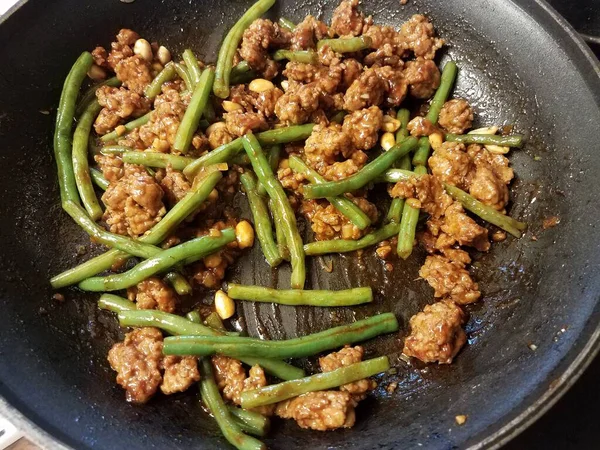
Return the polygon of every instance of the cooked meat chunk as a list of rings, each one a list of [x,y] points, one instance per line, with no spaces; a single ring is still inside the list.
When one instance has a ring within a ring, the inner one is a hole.
[[[368,66],[391,66],[397,69],[401,69],[404,64],[402,59],[406,54],[406,45],[403,41],[401,34],[396,31],[393,27],[387,26],[381,26],[369,24],[364,26],[363,34],[371,38],[372,42],[371,48],[376,50],[366,55],[363,62]]]
[[[136,93],[142,95],[145,89],[152,80],[152,76],[149,62],[138,56],[136,55],[121,60],[115,67],[115,72],[118,78],[122,81],[123,86]]]
[[[182,392],[186,390],[193,384],[200,380],[200,374],[198,370],[198,363],[196,357],[191,356],[179,357],[181,356],[167,355],[162,361],[162,366],[164,370],[163,379],[160,389],[164,394],[169,395],[178,392]]]
[[[358,36],[362,34],[364,21],[364,15],[358,8],[358,0],[343,0],[333,13],[331,24],[331,31],[333,35],[346,36]]]
[[[362,64],[357,60],[353,58],[349,58],[344,60],[341,64],[343,70],[342,74],[341,87],[345,90],[359,77],[362,72],[363,68]]]
[[[289,81],[293,81],[305,84],[311,83],[317,81],[321,78],[327,76],[329,68],[325,66],[291,61],[287,63],[283,74]]]
[[[365,152],[358,150],[352,153],[349,159],[342,161],[336,162],[330,165],[322,165],[318,164],[316,168],[325,179],[329,181],[334,181],[344,179],[356,173],[366,164],[368,157]]]
[[[461,325],[465,322],[465,314],[453,301],[445,300],[424,307],[423,311],[416,314],[410,320],[411,333],[405,340],[403,353],[409,356],[415,357],[426,363],[435,362],[442,364],[450,364],[455,356],[466,342],[466,335]]]
[[[107,209],[103,217],[109,227],[111,232],[136,237],[144,233],[157,223],[167,211],[162,201],[163,191],[153,178],[142,168],[138,166],[126,165],[124,176],[116,182],[111,183],[101,198]]]
[[[406,97],[408,89],[407,83],[405,81],[401,71],[389,66],[384,66],[376,69],[379,78],[383,80],[386,86],[385,92],[384,105],[392,107],[399,106]]]
[[[472,280],[469,273],[461,264],[451,261],[445,257],[440,255],[431,255],[426,258],[425,264],[419,270],[419,275],[427,281],[433,287],[435,298],[449,298],[459,304],[467,304],[472,303],[478,300],[480,296],[480,292],[477,283]]]
[[[123,176],[124,172],[124,164],[122,160],[118,155],[110,154],[105,155],[99,152],[94,158],[103,174],[103,175],[110,183],[115,182]]]
[[[344,131],[342,125],[333,123],[328,126],[316,125],[306,142],[304,149],[306,159],[308,163],[317,169],[324,164],[329,165],[334,163],[338,155],[342,154],[345,156],[352,153],[353,150],[351,137]]]
[[[496,176],[491,166],[480,164],[476,168],[470,187],[469,192],[472,196],[484,203],[498,210],[503,210],[509,199],[509,194],[507,185],[503,183],[501,179]]]
[[[244,31],[242,40],[239,51],[240,56],[247,61],[252,69],[262,74],[265,78],[270,79],[274,77],[278,71],[278,67],[274,60],[269,58],[269,50],[280,48],[287,45],[291,39],[291,34],[277,24],[267,19],[257,19]]]
[[[432,174],[443,182],[456,186],[462,189],[466,189],[470,186],[475,166],[471,158],[467,153],[463,144],[448,142],[444,142],[440,148],[434,152],[428,161]]]
[[[341,238],[344,239],[359,239],[364,233],[351,222],[332,205],[327,200],[304,200],[302,203],[302,211],[311,224],[311,228],[315,234],[315,240],[328,240]]]
[[[330,354],[323,357],[319,358],[319,364],[322,372],[329,372],[362,361],[364,350],[362,346],[356,346],[354,347],[346,346],[341,350]],[[357,402],[366,398],[366,393],[376,388],[377,384],[374,380],[367,378],[340,386],[340,390],[348,392],[352,395],[353,399]]]
[[[157,178],[170,206],[174,206],[178,202],[186,195],[191,188],[191,185],[181,171],[175,170],[169,165],[164,171],[160,172],[157,171]]]
[[[154,109],[150,115],[150,119],[148,123],[140,127],[139,135],[141,140],[147,148],[152,147],[154,151],[168,152],[173,145],[178,128],[184,115],[187,104],[186,100],[180,94],[176,85],[163,87],[163,93],[156,97],[154,105]]]
[[[208,138],[211,149],[214,149],[222,145],[226,144],[230,142],[235,138],[228,130],[227,126],[223,122],[223,126],[214,127],[209,134]]]
[[[368,68],[353,82],[347,90],[344,96],[344,109],[351,111],[355,111],[372,106],[378,106],[382,104],[384,99],[387,86],[384,80],[382,80],[375,68]]]
[[[276,415],[286,419],[294,419],[301,428],[313,429],[322,431],[331,430],[339,428],[349,428],[353,426],[355,422],[354,400],[348,392],[340,391],[320,391],[318,392],[311,392],[277,404]]]
[[[174,313],[178,300],[176,293],[163,281],[159,278],[151,277],[139,283],[134,287],[128,289],[128,297],[131,301],[135,301],[138,309],[156,309],[170,313]]]
[[[279,98],[275,106],[275,113],[281,122],[292,124],[301,124],[307,122],[313,113],[319,109],[320,101],[323,93],[317,82],[305,85],[301,85],[294,89],[291,88]]]
[[[463,99],[453,99],[446,102],[441,109],[439,116],[439,122],[440,126],[450,133],[461,134],[472,127],[473,118],[473,112],[467,101]]]
[[[441,76],[439,69],[433,61],[421,59],[418,59],[413,61],[408,61],[405,65],[405,69],[403,73],[404,78],[409,87],[409,91],[412,96],[419,99],[428,99],[433,95],[440,84]]]
[[[224,114],[228,132],[234,136],[242,136],[252,131],[263,131],[269,128],[265,118],[261,113],[253,112],[245,112],[242,110],[236,110],[231,112]]]
[[[273,117],[275,110],[275,105],[278,99],[283,95],[283,91],[281,89],[277,88],[270,89],[260,93],[257,93],[249,90],[246,85],[236,85],[231,90],[229,100],[240,105],[245,112],[257,112],[261,114],[266,118]]]
[[[316,48],[317,41],[326,37],[328,33],[328,29],[326,24],[318,20],[310,14],[303,21],[296,25],[291,38],[291,50],[303,50]]]
[[[436,126],[432,124],[430,120],[426,118],[421,116],[417,116],[408,122],[407,128],[412,136],[417,137],[428,136],[435,133],[439,132]]]
[[[356,111],[346,116],[343,123],[343,132],[350,136],[354,148],[362,150],[369,150],[377,143],[379,135],[379,131],[383,121],[383,112],[376,106],[372,106],[366,109]]]
[[[95,63],[99,66],[108,68],[114,71],[117,64],[124,59],[133,56],[133,47],[136,40],[139,39],[139,35],[133,31],[128,29],[121,29],[116,37],[116,41],[111,44],[111,51],[109,55],[104,47],[97,47],[91,52]]]
[[[162,357],[163,338],[161,333],[157,328],[138,328],[131,332],[127,333],[123,342],[115,344],[108,353],[108,360],[113,370],[117,371],[117,381],[126,391],[127,402],[144,403],[149,400],[158,388],[162,378],[159,368]]]
[[[446,209],[441,229],[445,233],[457,241],[461,245],[473,246],[480,251],[489,251],[490,245],[488,238],[488,230],[478,225],[475,221],[465,214],[463,207],[459,203],[455,202]]]
[[[433,26],[425,16],[419,14],[413,16],[406,22],[402,26],[400,32],[405,46],[413,52],[417,58],[421,57],[428,60],[432,60],[435,56],[436,51],[441,48],[444,43],[443,40],[435,37],[435,31]]]
[[[147,99],[134,92],[127,89],[103,86],[96,91],[98,102],[103,108],[100,112],[94,124],[95,130],[98,134],[102,135],[111,131],[124,119],[130,117],[139,117],[149,111],[150,103]]]
[[[453,203],[452,199],[445,191],[441,182],[435,177],[428,175],[418,177],[415,181],[415,186],[418,199],[421,203],[423,210],[435,218],[441,217],[445,212],[448,206]]]

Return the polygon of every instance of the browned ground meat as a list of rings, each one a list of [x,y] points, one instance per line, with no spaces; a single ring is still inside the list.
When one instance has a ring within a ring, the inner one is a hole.
[[[103,174],[103,175],[110,183],[115,182],[123,176],[124,172],[124,165],[122,159],[118,155],[110,154],[106,155],[99,153],[94,158]]]
[[[446,193],[440,180],[433,176],[429,175],[423,175],[406,181],[402,181],[396,184],[390,191],[391,197],[412,198],[417,198],[421,205],[413,205],[413,207],[420,207],[434,218],[439,218],[443,216],[446,210],[453,202],[452,198]]]
[[[162,201],[163,191],[154,178],[149,175],[144,168],[139,166],[125,165],[124,176],[117,181],[110,184],[106,191],[102,196],[102,200],[106,207],[103,217],[109,227],[111,232],[136,237],[144,233],[157,223],[167,211]]]
[[[103,135],[113,130],[124,119],[130,117],[138,117],[148,112],[150,107],[150,101],[136,93],[124,88],[118,88],[106,86],[101,86],[96,92],[98,102],[103,108],[100,112],[94,124],[95,130],[98,134]]]
[[[372,106],[378,106],[382,104],[385,97],[386,83],[379,76],[375,68],[368,68],[353,82],[347,90],[344,96],[344,109],[351,111],[355,111]]]
[[[289,81],[294,81],[305,84],[311,83],[317,81],[321,78],[327,76],[329,69],[327,66],[303,63],[291,61],[286,64],[283,74],[287,79]]]
[[[282,47],[288,44],[291,39],[291,34],[276,23],[274,23],[267,19],[257,19],[245,30],[243,36],[239,51],[240,56],[247,61],[251,68],[256,71],[261,73],[265,78],[270,79],[274,77],[278,71],[278,66],[269,56],[268,51],[274,49]]]
[[[393,27],[387,26],[382,26],[369,24],[364,26],[363,34],[371,38],[372,42],[371,48],[376,50],[365,56],[364,63],[368,66],[383,66],[388,65],[400,70],[404,64],[402,58],[406,56],[406,45],[403,40],[402,35],[396,31]]]
[[[357,59],[350,58],[345,60],[340,64],[343,70],[342,74],[341,87],[345,90],[359,77],[363,70],[363,66]]]
[[[306,85],[298,85],[293,88],[291,87],[280,97],[275,106],[275,113],[281,122],[292,124],[301,124],[307,122],[313,113],[319,109],[320,103],[323,93],[318,84],[319,83],[311,83]]]
[[[355,149],[368,150],[374,146],[378,141],[379,131],[383,121],[383,113],[376,105],[366,109],[356,111],[346,116],[343,123],[343,132],[349,136]]]
[[[138,94],[142,95],[145,89],[152,80],[152,76],[150,67],[150,63],[139,56],[135,55],[119,61],[115,68],[116,75],[123,84],[123,86]]]
[[[181,356],[168,355],[164,357],[161,365],[164,371],[162,383],[160,389],[164,394],[169,395],[178,392],[182,392],[186,390],[193,384],[200,380],[200,374],[198,368],[198,362],[196,357],[190,356],[181,357]]]
[[[270,89],[263,92],[257,93],[249,90],[246,85],[237,85],[232,88],[230,93],[229,100],[240,105],[245,112],[257,112],[261,114],[266,118],[269,118],[273,116],[275,112],[275,105],[278,99],[283,95],[283,91],[281,89],[277,88]]]
[[[474,118],[472,109],[466,100],[462,99],[453,99],[444,103],[439,115],[439,122],[440,126],[450,133],[461,134],[472,127],[473,118]]]
[[[455,202],[445,210],[443,222],[441,226],[441,230],[455,240],[461,245],[473,246],[480,251],[485,251],[489,250],[490,246],[488,239],[488,230],[480,226],[472,219],[466,215],[461,204]]]
[[[444,142],[440,148],[435,151],[428,161],[429,166],[433,175],[442,181],[456,186],[462,189],[467,189],[470,185],[473,174],[474,164],[471,158],[466,152],[465,145],[451,142]]]
[[[326,37],[328,33],[328,29],[326,24],[318,20],[311,15],[307,15],[303,21],[296,25],[291,38],[291,49],[296,50],[315,49],[317,41]]]
[[[277,404],[276,415],[283,418],[295,420],[301,428],[313,429],[322,431],[331,430],[339,428],[349,428],[353,426],[355,422],[354,402],[351,396],[348,392],[340,391],[321,391],[317,392],[311,392]]]
[[[330,181],[340,180],[348,177],[356,173],[366,164],[368,157],[365,152],[359,150],[353,152],[350,157],[350,158],[343,161],[336,162],[328,166],[318,166],[317,169],[324,178]]]
[[[111,44],[111,51],[109,55],[104,47],[96,47],[92,52],[95,64],[108,68],[114,71],[115,68],[118,63],[125,58],[133,56],[133,47],[137,39],[139,39],[139,35],[133,31],[128,29],[121,29],[116,37],[116,41]]]
[[[173,206],[186,195],[191,188],[191,184],[186,178],[181,171],[175,170],[169,165],[164,171],[157,171],[157,178],[170,206]]]
[[[426,118],[421,116],[417,116],[408,123],[407,128],[412,136],[418,137],[427,136],[439,132],[438,128],[432,124],[430,120]]]
[[[413,51],[416,57],[420,57],[431,60],[435,57],[435,52],[445,44],[443,40],[435,37],[435,31],[433,26],[425,16],[419,14],[413,16],[406,22],[402,26],[400,31],[403,41],[407,48]]]
[[[334,163],[338,155],[342,154],[346,155],[353,150],[351,138],[348,134],[344,132],[342,125],[333,123],[328,126],[316,125],[306,142],[304,149],[306,159],[309,164],[318,169],[324,165],[329,165]]]
[[[450,364],[455,356],[466,342],[466,335],[462,326],[466,319],[463,310],[452,301],[444,300],[425,307],[423,311],[416,314],[410,320],[411,332],[405,341],[403,353],[417,358],[424,362],[438,362],[442,364]]]
[[[209,144],[211,149],[214,149],[220,146],[228,143],[232,141],[234,137],[228,130],[226,125],[223,126],[215,127],[208,136]]]
[[[431,97],[439,86],[441,79],[441,75],[439,69],[433,61],[421,59],[419,59],[412,61],[408,61],[405,65],[405,69],[403,73],[405,81],[409,84],[409,91],[412,96],[421,99],[426,99]]]
[[[319,364],[322,372],[328,372],[362,361],[364,350],[362,346],[356,346],[354,347],[346,346],[338,352],[337,351],[323,357],[319,358]],[[367,378],[340,386],[340,390],[348,392],[352,395],[353,399],[357,402],[366,398],[366,393],[376,388],[377,384],[374,380]]]
[[[480,292],[477,283],[472,280],[468,272],[461,264],[451,261],[445,257],[440,255],[432,255],[427,257],[424,264],[419,271],[419,275],[427,281],[433,287],[435,298],[449,298],[459,304],[465,304],[472,303],[478,300],[480,296]]]
[[[113,370],[118,371],[117,381],[126,391],[127,402],[144,403],[151,398],[156,391],[162,379],[159,368],[162,357],[162,349],[163,345],[161,332],[155,328],[140,328],[126,334],[124,342],[115,344],[108,353],[108,360]]]
[[[151,277],[139,283],[134,287],[128,289],[128,297],[131,301],[135,301],[138,309],[156,309],[170,313],[174,313],[178,300],[176,293],[163,281],[159,278]]]
[[[348,36],[358,36],[362,34],[364,21],[364,15],[358,8],[358,0],[343,0],[333,13],[331,24],[331,35]]]
[[[302,212],[311,223],[311,228],[315,235],[315,240],[329,240],[338,238],[347,239],[359,239],[364,233],[351,222],[332,205],[327,200],[302,200]]]
[[[224,116],[228,132],[234,136],[242,136],[252,131],[263,131],[269,128],[266,119],[261,113],[253,112],[245,112],[242,110],[236,110],[225,114]]]
[[[469,190],[469,193],[482,202],[493,207],[498,210],[503,210],[509,199],[508,185],[514,176],[513,169],[509,167],[509,162],[507,158],[499,154],[493,154],[480,146],[476,145],[470,145],[467,151],[469,155],[473,158],[476,168]]]

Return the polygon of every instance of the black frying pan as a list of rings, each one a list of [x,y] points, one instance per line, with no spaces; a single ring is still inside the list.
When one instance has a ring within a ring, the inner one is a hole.
[[[518,178],[513,185],[511,214],[530,223],[530,230],[522,240],[507,239],[488,254],[475,255],[473,270],[484,292],[484,300],[470,307],[469,344],[452,366],[407,365],[398,358],[401,347],[395,335],[367,343],[368,355],[389,354],[398,374],[381,382],[381,388],[358,409],[358,424],[351,430],[323,433],[300,430],[293,422],[278,423],[266,442],[270,448],[416,448],[490,448],[500,445],[531,422],[563,393],[598,349],[600,240],[596,226],[600,211],[598,196],[600,165],[600,83],[598,66],[573,31],[540,0],[412,0],[402,9],[397,0],[364,1],[376,21],[397,25],[415,11],[428,13],[449,45],[444,57],[457,60],[461,69],[456,93],[474,104],[480,124],[511,124],[529,137],[526,148],[511,155]],[[87,258],[97,250],[60,209],[51,145],[54,112],[63,78],[79,52],[109,42],[120,27],[129,27],[168,46],[175,55],[188,45],[211,61],[225,31],[241,14],[251,1],[137,1],[129,6],[118,1],[31,0],[0,26],[0,208],[2,220],[0,227],[0,394],[7,402],[2,409],[39,441],[78,448],[223,448],[224,442],[212,420],[200,409],[194,392],[167,398],[159,396],[143,407],[127,404],[106,361],[107,350],[120,333],[112,316],[96,309],[94,297],[67,289],[64,305],[51,300],[48,277]],[[250,333],[280,340],[383,311],[395,311],[406,335],[408,319],[432,299],[432,292],[423,281],[415,281],[422,254],[406,262],[397,262],[395,271],[387,275],[371,256],[339,258],[330,276],[311,263],[312,287],[339,288],[354,285],[372,285],[377,294],[373,305],[335,312],[244,304],[242,315]],[[272,274],[256,250],[243,258],[229,278],[248,283],[285,285],[287,270]],[[329,18],[334,2],[280,0],[273,12],[299,21],[307,12]],[[552,214],[562,217],[558,227],[543,232],[541,221]],[[391,396],[383,389],[389,381],[398,381],[398,389]],[[468,422],[459,428],[454,421],[456,414],[469,414]]]

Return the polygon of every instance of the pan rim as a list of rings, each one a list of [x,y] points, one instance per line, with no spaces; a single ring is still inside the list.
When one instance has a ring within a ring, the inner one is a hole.
[[[589,330],[589,337],[579,351],[570,349],[565,358],[573,358],[571,362],[564,368],[560,368],[555,382],[543,393],[532,400],[524,400],[514,409],[522,411],[499,429],[488,435],[482,430],[483,438],[478,442],[468,447],[469,450],[496,449],[504,445],[524,431],[555,405],[575,383],[600,352],[600,322],[595,327]],[[25,437],[44,449],[68,450],[72,448],[63,442],[14,406],[9,403],[4,396],[0,394],[0,413],[25,433]],[[580,53],[593,69],[596,76],[600,79],[600,63],[578,32],[545,0],[533,0],[533,3],[541,8],[548,18],[553,20],[568,36],[572,43],[576,44]],[[0,18],[0,25],[5,21],[20,7],[29,0],[20,0]],[[597,80],[592,90],[600,97],[600,84]],[[572,357],[571,354],[576,351],[576,355]]]

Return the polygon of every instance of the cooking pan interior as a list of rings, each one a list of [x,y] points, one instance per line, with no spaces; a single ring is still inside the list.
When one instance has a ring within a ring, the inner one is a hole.
[[[293,423],[277,422],[266,443],[271,448],[412,448],[419,444],[425,448],[442,449],[500,442],[523,418],[526,408],[539,409],[539,398],[552,395],[564,383],[565,371],[591,350],[600,312],[598,306],[600,254],[596,224],[600,209],[595,193],[598,188],[600,128],[598,71],[566,31],[534,0],[460,0],[448,1],[412,0],[402,8],[397,1],[374,0],[362,5],[380,23],[398,25],[415,12],[427,13],[448,45],[441,59],[455,58],[461,70],[455,95],[468,99],[477,112],[478,124],[512,125],[528,137],[525,149],[510,154],[516,175],[509,214],[527,221],[531,228],[522,240],[508,239],[486,254],[474,254],[473,272],[483,291],[484,300],[469,308],[469,343],[452,366],[425,366],[400,360],[401,340],[407,333],[408,319],[433,299],[431,288],[417,276],[424,256],[419,250],[409,261],[393,261],[394,270],[388,273],[370,253],[334,258],[332,275],[323,271],[315,259],[310,262],[310,287],[335,289],[360,285],[374,287],[375,303],[351,309],[322,310],[245,304],[238,311],[250,335],[281,340],[386,311],[394,311],[401,324],[401,333],[366,343],[368,356],[388,354],[398,373],[382,379],[374,397],[361,404],[354,429],[325,433],[301,430]],[[97,295],[85,295],[74,289],[64,290],[65,303],[54,302],[47,278],[100,252],[60,209],[51,141],[55,109],[66,72],[81,51],[109,43],[120,27],[128,27],[168,47],[175,56],[188,46],[212,62],[224,33],[249,5],[250,1],[136,2],[127,5],[116,0],[97,2],[31,0],[0,27],[0,161],[4,171],[0,179],[0,275],[0,395],[44,431],[74,448],[223,448],[224,442],[212,420],[200,409],[195,391],[168,397],[159,395],[144,407],[127,404],[106,361],[106,353],[120,334],[113,315],[96,310]],[[228,278],[240,282],[286,287],[289,271],[271,272],[256,248],[241,259]],[[272,13],[298,21],[309,13],[328,20],[336,2],[279,0]],[[545,217],[560,216],[559,226],[543,231],[541,223]],[[468,414],[468,422],[459,428],[453,420],[457,414]],[[385,389],[394,380],[399,385],[392,394]],[[242,214],[246,214],[241,197],[238,203]]]

